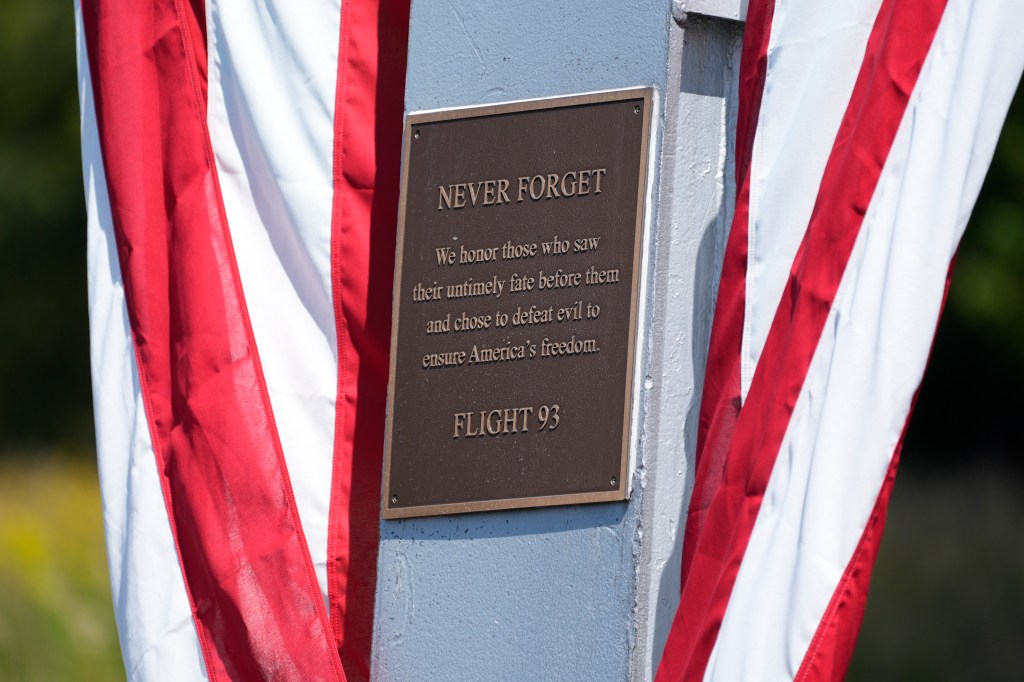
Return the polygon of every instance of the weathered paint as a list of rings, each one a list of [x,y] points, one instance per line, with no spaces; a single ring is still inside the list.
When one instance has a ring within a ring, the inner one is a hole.
[[[748,0],[673,0],[673,13],[677,16],[692,13],[707,16],[734,20],[739,21],[745,20],[747,12]]]
[[[648,374],[643,473],[647,482],[642,517],[644,530],[637,592],[642,600],[637,617],[638,644],[631,679],[650,679],[660,658],[679,597],[683,516],[691,489],[700,392],[718,278],[735,197],[732,132],[735,128],[742,24],[689,15],[683,30],[673,32],[673,55],[682,55],[670,63],[669,81],[676,84],[675,96],[668,96],[661,173],[661,201],[656,238],[655,279],[649,294],[652,304]]]
[[[690,483],[698,391],[710,323],[711,295],[729,217],[722,207],[732,191],[725,131],[735,114],[735,72],[738,68],[738,24],[690,16],[685,31],[673,18],[669,0],[645,0],[633,3],[558,3],[536,0],[494,3],[413,1],[406,92],[407,112],[646,85],[657,88],[643,296],[645,317],[641,329],[638,383],[640,395],[634,414],[638,454],[630,502],[476,514],[382,522],[372,672],[377,680],[620,680],[650,678],[678,600],[680,518]],[[667,152],[660,153],[663,131]]]

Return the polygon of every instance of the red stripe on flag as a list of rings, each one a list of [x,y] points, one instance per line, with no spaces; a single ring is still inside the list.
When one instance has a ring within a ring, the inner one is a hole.
[[[82,13],[94,90],[98,127],[140,383],[168,514],[209,679],[344,680],[294,502],[247,311],[221,197],[206,122],[205,8],[200,0],[156,0],[148,4],[116,0],[82,0]]]
[[[880,492],[861,538],[824,614],[793,682],[822,682],[843,678],[849,665],[863,618],[872,572],[882,539],[888,507],[904,441],[920,392],[920,384],[915,393]],[[939,316],[948,296],[956,257],[949,265]]]
[[[699,418],[694,480],[685,527],[681,568],[683,584],[692,561],[695,542],[704,524],[705,514],[722,479],[727,451],[740,410],[741,400],[740,366],[745,303],[750,185],[749,173],[767,66],[767,54],[774,3],[753,3],[749,10],[742,53],[737,129],[736,166],[737,203],[724,257],[714,316],[704,379]]]
[[[409,8],[408,0],[344,0],[342,12],[335,118],[334,161],[334,197],[332,221],[332,277],[339,361],[334,460],[328,534],[328,590],[333,631],[349,680],[364,681],[369,679],[378,540],[384,428],[389,362],[391,307],[398,203]]]
[[[828,161],[808,228],[796,258],[727,453],[722,481],[715,492],[690,553],[693,557],[659,671],[660,679],[702,679],[780,447],[865,214],[946,4],[944,0],[924,0],[914,3],[884,0],[874,25],[854,90]]]

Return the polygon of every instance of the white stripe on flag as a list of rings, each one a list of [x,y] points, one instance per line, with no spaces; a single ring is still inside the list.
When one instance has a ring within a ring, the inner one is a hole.
[[[300,517],[323,598],[327,599],[326,558],[333,454],[337,371],[337,345],[330,275],[334,116],[341,6],[337,0],[248,2],[241,0],[207,0],[207,31],[209,46],[209,95],[208,124],[227,217],[248,309]]]
[[[1020,41],[1020,17],[1015,0],[951,0],[888,158],[810,368],[761,506],[704,679],[709,680],[792,679],[799,669],[831,597],[852,556],[877,497],[921,377],[938,318],[947,271],[993,153],[998,134],[1024,64],[1024,42]]]
[[[748,231],[748,261],[741,363],[741,397],[745,399],[789,274],[789,270],[811,216],[819,186],[854,85],[881,0],[846,2],[823,2],[819,0],[792,0],[776,3],[768,51],[767,73],[751,162],[750,209]]]
[[[97,127],[88,57],[85,46],[80,3],[75,3],[83,163],[87,212],[88,293],[93,401],[106,542],[114,610],[128,680],[206,680],[205,669],[160,484],[147,418],[144,410],[128,319]]]

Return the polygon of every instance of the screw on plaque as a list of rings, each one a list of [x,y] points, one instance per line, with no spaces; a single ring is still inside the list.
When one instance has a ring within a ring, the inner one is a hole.
[[[615,486],[617,486],[617,477],[613,476],[610,480],[610,484],[614,487]]]
[[[398,496],[396,495],[392,495],[391,499],[391,503],[393,504],[397,504],[398,502]]]
[[[420,138],[420,132],[419,130],[415,130],[413,135],[415,140]]]
[[[634,113],[639,115],[641,108],[639,104],[634,106]]]

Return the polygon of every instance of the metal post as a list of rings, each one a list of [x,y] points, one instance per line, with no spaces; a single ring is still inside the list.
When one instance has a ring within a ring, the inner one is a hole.
[[[381,522],[372,676],[381,680],[616,680],[652,678],[678,600],[681,529],[692,474],[697,412],[717,274],[729,224],[733,193],[731,133],[734,129],[742,8],[740,0],[645,0],[629,3],[559,3],[541,0],[495,3],[454,2],[443,4],[418,0],[412,5],[406,97],[406,112],[651,85],[657,92],[651,148],[641,324],[638,341],[639,371],[633,421],[635,460],[630,501],[386,521]]]

